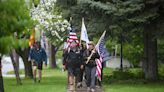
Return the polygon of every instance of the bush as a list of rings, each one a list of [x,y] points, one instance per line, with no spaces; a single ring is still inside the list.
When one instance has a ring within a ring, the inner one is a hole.
[[[114,71],[113,74],[113,78],[115,79],[122,80],[126,80],[132,78],[133,78],[133,74],[131,72],[127,71]]]
[[[159,71],[159,76],[161,80],[164,80],[164,64],[160,64],[159,66],[159,70],[158,73]]]
[[[127,69],[123,71],[117,70],[112,70],[111,68],[111,72],[108,72],[106,71],[110,69],[104,69],[103,82],[104,83],[111,83],[117,81],[125,81],[126,80],[127,81],[139,79],[144,79],[144,74],[141,68],[134,68],[130,69]]]

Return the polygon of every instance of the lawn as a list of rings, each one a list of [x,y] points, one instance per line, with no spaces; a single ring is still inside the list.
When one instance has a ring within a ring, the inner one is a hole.
[[[22,78],[23,85],[17,85],[16,82],[15,78],[4,78],[5,90],[5,92],[66,92],[67,80],[67,74],[66,72],[62,72],[61,69],[49,69],[47,68],[43,70],[43,78],[41,82],[42,83],[32,83],[34,82],[30,79]],[[131,80],[127,81],[119,81],[111,83],[108,82],[108,83],[105,82],[103,85],[104,92],[164,92],[164,83],[160,82],[161,83],[145,83],[141,81]],[[105,73],[103,74],[113,74],[109,71],[113,71],[109,69],[105,69]],[[105,80],[107,81],[109,80]]]
[[[43,78],[41,82],[42,83],[34,83],[33,80],[29,79],[25,79],[25,78],[22,79],[23,85],[17,85],[16,82],[15,78],[4,78],[5,92],[66,92],[66,87],[67,83],[66,78],[67,80],[66,76],[66,72],[62,72],[61,70],[57,69],[53,70],[55,69],[44,69],[43,72]]]
[[[118,79],[114,79],[114,77],[112,80],[112,77],[105,78],[103,84],[104,86],[103,87],[105,92],[164,92],[164,82],[163,80],[156,82],[153,83],[143,79],[140,79],[140,70],[142,69],[138,68],[140,69],[135,68],[131,68],[133,69],[130,69],[130,72],[135,75],[134,76],[133,78],[126,78],[128,76],[128,75],[123,75],[121,74],[116,76],[120,76],[121,77],[117,77]],[[107,76],[105,77],[109,76],[114,75],[113,72],[114,74],[114,70],[109,68],[105,68],[104,71],[104,76]],[[118,78],[122,77],[124,77],[122,76],[126,77],[124,78],[126,79],[121,80],[122,78],[120,79]],[[162,74],[160,73],[160,75],[164,75]],[[164,67],[159,68],[161,69]],[[162,70],[161,72],[163,73]]]
[[[104,86],[105,90],[105,92],[164,92],[164,84],[154,83],[156,84],[138,84],[126,83],[128,84],[124,83],[116,83],[114,84],[106,85]]]

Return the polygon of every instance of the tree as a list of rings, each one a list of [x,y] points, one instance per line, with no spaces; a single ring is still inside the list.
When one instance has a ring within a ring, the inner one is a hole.
[[[49,45],[50,49],[49,48],[50,55],[49,53],[50,66],[51,68],[55,68],[56,67],[56,63],[55,56],[56,58],[56,53],[58,49],[61,45],[61,44],[64,40],[66,38],[65,36],[67,33],[67,29],[70,29],[70,25],[68,21],[65,19],[63,19],[61,13],[60,8],[57,7],[55,0],[47,0],[45,1],[43,3],[43,1],[37,4],[37,7],[32,7],[31,9],[31,13],[32,19],[37,21],[38,23],[35,28],[39,31],[42,32],[46,33],[46,35],[49,41]]]
[[[16,62],[16,57],[13,55],[16,54],[15,50],[13,50],[15,49],[11,50],[10,54],[11,60],[13,65],[16,78],[17,82],[17,84],[21,85],[22,84],[21,79],[19,74],[19,70],[17,64],[16,65],[17,60]]]
[[[30,77],[28,78],[33,78],[32,66],[31,62],[28,61],[29,52],[29,48],[28,47],[23,49],[22,48],[18,48],[16,51],[20,56],[22,59],[24,64],[25,72],[25,76],[26,78]]]
[[[2,0],[4,1],[0,1],[0,19],[1,20],[0,25],[0,57],[2,60],[2,56],[5,54],[9,54],[10,53],[12,49],[20,47],[24,48],[25,46],[24,44],[20,44],[20,43],[24,43],[28,41],[27,40],[17,39],[14,37],[14,33],[16,33],[18,34],[18,38],[24,32],[28,33],[28,27],[30,30],[31,24],[32,26],[33,21],[30,20],[29,14],[27,9],[23,0],[14,0],[16,1],[8,0]],[[0,79],[1,85],[0,91],[3,92],[4,92],[3,85],[3,80],[2,75],[0,75],[1,77],[1,81]],[[17,9],[16,11],[14,10]],[[1,60],[0,62],[1,64]],[[0,74],[2,74],[1,72]]]
[[[161,27],[163,26],[159,23],[163,23],[163,17],[162,19],[164,7],[163,5],[164,1],[162,0],[78,0],[77,4],[71,5],[68,4],[67,10],[64,6],[64,8],[66,12],[66,16],[73,16],[76,22],[74,22],[76,25],[77,20],[80,21],[77,18],[85,16],[88,23],[88,30],[92,30],[90,32],[94,31],[94,33],[96,33],[91,35],[95,35],[100,32],[101,32],[105,29],[107,30],[108,34],[112,36],[114,34],[115,37],[118,37],[118,42],[122,41],[122,34],[124,39],[131,36],[129,33],[130,33],[135,29],[143,29],[137,31],[143,35],[144,39],[142,39],[144,43],[144,56],[143,69],[145,74],[145,78],[147,79],[156,80],[158,79],[158,75],[157,56],[157,42],[156,33],[158,30],[157,25]],[[113,29],[118,29],[114,32]],[[142,32],[138,31],[143,31],[143,34]],[[159,32],[162,33],[162,31]],[[122,42],[125,43],[125,41]]]
[[[2,74],[2,66],[1,59],[2,61],[2,56],[0,56],[0,91],[3,92],[4,92],[4,90],[3,79]]]

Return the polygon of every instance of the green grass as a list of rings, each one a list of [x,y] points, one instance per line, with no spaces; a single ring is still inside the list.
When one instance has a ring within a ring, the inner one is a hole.
[[[29,79],[22,79],[23,85],[17,85],[16,82],[15,78],[4,78],[5,92],[66,92],[67,81],[66,78],[67,80],[66,75],[66,71],[64,74],[61,70],[57,69],[56,70],[54,69],[55,70],[49,69],[44,69],[43,72],[43,78],[41,82],[42,83],[33,83],[33,80]]]
[[[17,85],[16,82],[15,78],[4,78],[5,92],[66,92],[67,82],[67,75],[65,71],[64,73],[59,69],[51,69],[45,68],[47,69],[43,69],[43,78],[41,82],[42,83],[33,83],[33,80],[25,78],[22,79],[23,85]],[[152,83],[144,82],[144,80],[135,80],[133,79],[129,80],[120,80],[110,83],[111,82],[108,80],[104,80],[109,82],[104,82],[103,85],[104,92],[164,92],[164,83],[160,82],[156,83]],[[104,75],[112,75],[113,69],[111,69],[105,68]]]
[[[138,83],[140,84],[136,83],[138,84],[126,83],[117,83],[113,84],[107,85],[104,86],[105,90],[105,92],[164,92],[164,83],[162,84],[158,83],[152,84],[154,83],[146,84],[142,84]]]
[[[135,79],[136,78],[128,79],[121,80],[119,79],[115,79],[112,77],[110,77],[114,74],[113,73],[115,70],[108,68],[104,68],[104,78],[103,85],[104,85],[103,87],[105,92],[164,92],[164,81],[161,81],[163,80],[153,83],[152,83],[146,80],[142,79],[136,79],[141,77],[137,77],[139,76],[143,76],[141,75],[140,74],[141,69],[137,68],[130,69],[129,71],[136,76],[132,76],[137,78]],[[163,72],[163,67],[160,67],[162,74]],[[121,74],[118,76],[122,76]],[[162,75],[161,72],[160,75]]]
[[[24,72],[24,69],[20,69],[19,72],[19,74],[24,74],[25,70]],[[15,72],[14,71],[11,71],[7,72],[7,74],[15,74]]]

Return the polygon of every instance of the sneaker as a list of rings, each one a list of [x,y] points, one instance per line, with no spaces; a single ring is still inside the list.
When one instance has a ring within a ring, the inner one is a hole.
[[[70,85],[69,88],[70,91],[73,91],[74,90],[74,86],[72,85]]]
[[[96,84],[96,88],[101,88],[101,86],[97,86]]]
[[[87,92],[90,92],[90,87],[87,87]]]
[[[80,82],[78,83],[77,84],[77,88],[81,88],[82,87],[82,83]]]
[[[92,87],[91,92],[95,92],[95,88],[94,90]]]

